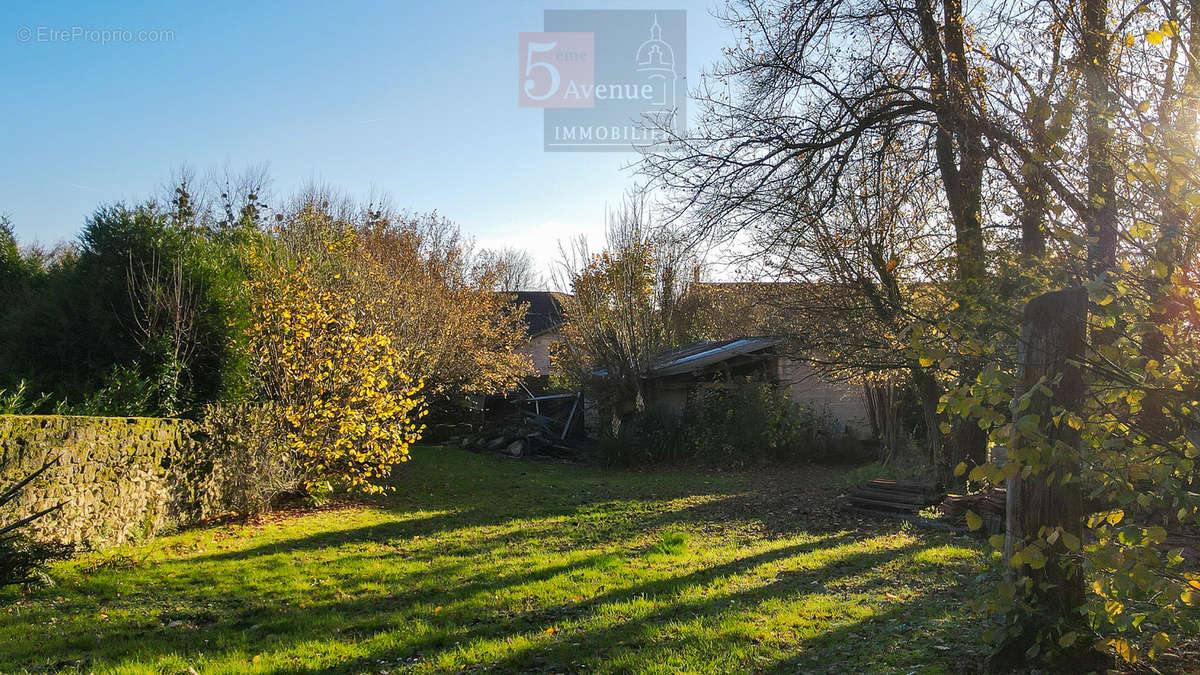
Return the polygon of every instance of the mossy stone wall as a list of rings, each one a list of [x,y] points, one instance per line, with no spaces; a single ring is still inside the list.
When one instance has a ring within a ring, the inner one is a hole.
[[[0,486],[10,486],[42,466],[44,462],[57,459],[57,463],[24,489],[19,499],[0,510],[0,523],[5,523],[62,502],[62,508],[35,521],[25,531],[35,538],[98,548],[147,538],[167,527],[185,525],[213,514],[220,507],[219,491],[213,480],[213,464],[194,422],[179,419],[0,415]]]

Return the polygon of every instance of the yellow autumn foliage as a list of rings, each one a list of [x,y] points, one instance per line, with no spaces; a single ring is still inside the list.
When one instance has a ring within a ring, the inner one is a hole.
[[[378,482],[390,475],[394,467],[408,459],[410,445],[419,439],[423,427],[418,421],[425,413],[421,396],[422,383],[405,372],[406,354],[396,347],[391,337],[371,327],[372,322],[363,320],[372,313],[371,301],[355,297],[354,286],[313,266],[311,259],[295,264],[276,261],[262,251],[251,254],[252,275],[248,283],[252,306],[249,340],[252,361],[267,398],[277,403],[287,441],[280,450],[297,469],[303,486],[310,491],[327,484],[338,484],[361,492],[381,492]]]

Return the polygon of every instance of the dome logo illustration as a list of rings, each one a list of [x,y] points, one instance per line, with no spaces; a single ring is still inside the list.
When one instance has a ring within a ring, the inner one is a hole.
[[[656,14],[650,30],[650,38],[639,46],[636,59],[636,70],[645,76],[646,80],[653,88],[652,104],[660,107],[667,111],[673,111],[675,107],[675,96],[677,77],[675,70],[675,60],[673,48],[661,39],[662,30]]]

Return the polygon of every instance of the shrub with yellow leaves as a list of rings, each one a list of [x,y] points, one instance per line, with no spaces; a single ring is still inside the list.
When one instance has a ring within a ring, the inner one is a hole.
[[[380,492],[379,481],[388,477],[396,465],[408,460],[409,446],[419,438],[423,427],[418,421],[426,413],[419,393],[423,383],[405,372],[405,355],[390,338],[362,319],[373,312],[369,302],[355,297],[354,286],[337,274],[329,274],[309,258],[299,263],[274,260],[263,250],[250,254],[254,274],[248,282],[253,310],[249,334],[252,361],[267,398],[277,403],[286,439],[277,450],[298,470],[303,487],[311,493],[336,485],[355,491]]]

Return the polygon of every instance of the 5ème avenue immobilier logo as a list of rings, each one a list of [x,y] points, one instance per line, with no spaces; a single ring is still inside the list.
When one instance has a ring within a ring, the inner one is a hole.
[[[687,92],[686,71],[686,10],[545,10],[544,31],[519,33],[518,74],[518,99],[520,107],[543,108],[545,152],[627,152],[665,140],[669,132],[681,132],[685,125]]]

